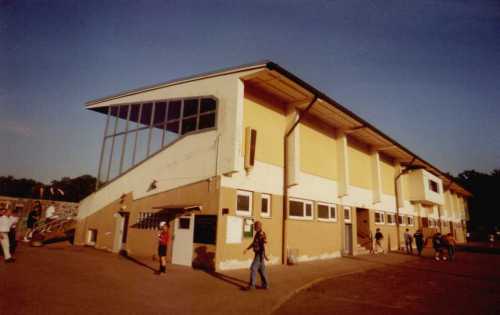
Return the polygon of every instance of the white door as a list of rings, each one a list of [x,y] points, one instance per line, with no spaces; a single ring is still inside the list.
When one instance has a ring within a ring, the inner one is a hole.
[[[194,215],[185,215],[187,216],[182,216],[175,219],[174,230],[174,235],[172,253],[172,263],[175,264],[190,266],[192,265],[193,247]]]
[[[113,252],[118,253],[122,248],[122,243],[124,228],[124,219],[125,218],[118,214],[116,215],[115,216],[115,229],[113,245]]]

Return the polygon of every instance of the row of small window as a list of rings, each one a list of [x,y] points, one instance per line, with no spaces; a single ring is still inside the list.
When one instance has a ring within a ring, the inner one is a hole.
[[[164,221],[168,221],[168,217],[165,214],[161,213],[143,212],[139,212],[136,222],[131,226],[134,228],[142,229],[147,230],[158,230],[160,222]]]
[[[383,224],[385,223],[391,225],[395,225],[396,223],[396,215],[391,213],[386,213],[378,211],[376,211],[375,214],[374,220],[376,224]],[[401,225],[414,226],[414,218],[413,216],[405,215],[398,215],[398,224]]]
[[[289,199],[288,217],[293,219],[312,220],[313,218],[313,202],[311,201],[296,199]],[[237,201],[236,214],[243,216],[251,216],[253,207],[252,205],[253,193],[249,191],[237,191]],[[325,203],[317,203],[316,218],[321,221],[326,221],[337,222],[337,205]],[[271,195],[267,194],[261,194],[261,209],[260,216],[266,218],[271,217]],[[351,221],[351,211],[350,207],[344,207],[344,219],[347,223]]]

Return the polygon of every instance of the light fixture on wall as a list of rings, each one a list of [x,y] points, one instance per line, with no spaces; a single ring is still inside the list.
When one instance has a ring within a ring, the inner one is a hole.
[[[153,190],[157,188],[157,180],[153,180],[148,189],[148,191],[149,191]]]

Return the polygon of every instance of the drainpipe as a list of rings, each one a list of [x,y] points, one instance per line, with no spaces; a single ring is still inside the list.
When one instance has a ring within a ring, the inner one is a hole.
[[[287,256],[286,249],[287,245],[286,238],[286,224],[288,209],[288,147],[287,140],[294,130],[303,119],[306,113],[310,110],[314,103],[318,100],[318,96],[314,94],[314,97],[310,104],[306,108],[306,109],[299,114],[299,117],[292,126],[287,132],[284,137],[284,164],[283,171],[284,169],[283,178],[283,202],[282,225],[282,264],[286,264],[287,260]]]
[[[397,250],[399,251],[401,247],[400,236],[399,212],[399,206],[400,208],[399,201],[399,197],[397,183],[399,178],[406,173],[411,170],[412,165],[415,161],[415,157],[414,156],[408,166],[395,177],[394,182],[395,191],[396,211],[396,218],[397,239]]]

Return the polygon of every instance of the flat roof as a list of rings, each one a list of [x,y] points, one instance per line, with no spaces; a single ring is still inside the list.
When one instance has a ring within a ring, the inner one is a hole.
[[[313,95],[327,103],[358,122],[362,128],[366,128],[376,134],[380,136],[395,146],[400,150],[414,158],[413,160],[423,164],[432,171],[437,172],[439,177],[448,183],[448,189],[452,189],[458,191],[467,197],[473,195],[460,185],[455,182],[454,178],[420,157],[380,130],[370,123],[342,105],[329,96],[325,94],[276,63],[269,60],[263,60],[256,62],[217,70],[180,78],[161,83],[124,91],[108,96],[92,100],[85,103],[86,108],[107,101],[162,88],[174,85],[226,75],[262,68],[266,68],[276,72],[298,85]]]

